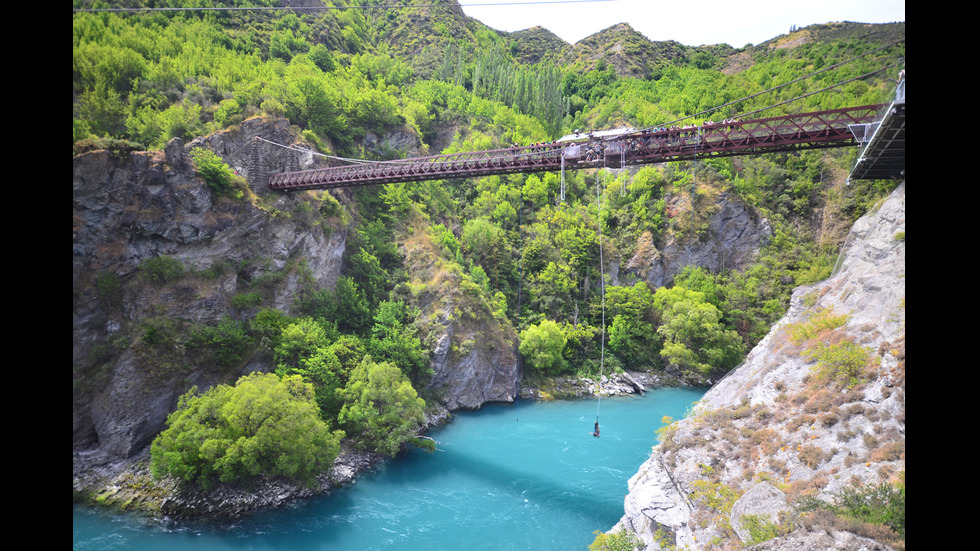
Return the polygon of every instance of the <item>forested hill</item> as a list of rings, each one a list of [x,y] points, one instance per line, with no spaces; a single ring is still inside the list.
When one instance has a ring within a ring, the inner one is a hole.
[[[287,195],[257,194],[247,184],[249,147],[255,136],[313,151],[298,157],[269,153],[270,170],[323,166],[340,157],[374,160],[545,142],[577,129],[706,122],[761,112],[760,116],[886,102],[904,65],[904,24],[829,23],[805,27],[757,46],[692,46],[650,40],[623,23],[570,46],[542,28],[504,34],[465,16],[456,1],[400,0],[401,9],[78,12],[73,14],[73,448],[127,458],[141,452],[166,425],[167,413],[181,407],[172,424],[193,427],[194,384],[212,400],[239,403],[226,386],[252,371],[277,372],[282,384],[310,383],[320,441],[390,455],[411,441],[437,403],[451,409],[515,398],[517,383],[545,385],[555,376],[585,376],[631,370],[671,381],[713,382],[737,364],[787,309],[792,288],[827,278],[851,224],[895,186],[895,182],[845,181],[854,150],[830,150],[564,174],[514,175]],[[274,474],[310,482],[333,458],[305,457],[285,472],[264,470],[238,449],[221,465],[192,465],[161,436],[154,465],[158,473],[208,485]],[[365,406],[380,394],[410,409],[374,414]],[[242,395],[274,382],[249,377],[240,383]],[[391,5],[389,0],[339,1],[330,6]],[[274,7],[283,1],[254,0],[236,6]],[[162,0],[153,7],[180,6],[176,0]]]

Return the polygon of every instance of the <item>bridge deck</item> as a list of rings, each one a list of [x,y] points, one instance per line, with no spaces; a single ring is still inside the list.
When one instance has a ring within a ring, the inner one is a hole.
[[[873,130],[869,138],[864,144],[864,147],[850,175],[850,179],[890,179],[903,177],[905,169],[905,82],[904,77],[897,86],[895,100],[885,111],[881,121],[867,125],[866,130]]]
[[[642,131],[613,138],[594,139],[584,136],[582,141],[533,145],[524,147],[451,154],[332,167],[304,171],[270,174],[269,189],[284,191],[333,188],[452,178],[478,177],[487,175],[614,167],[705,158],[858,145],[848,126],[873,121],[880,105],[865,106],[750,120]]]

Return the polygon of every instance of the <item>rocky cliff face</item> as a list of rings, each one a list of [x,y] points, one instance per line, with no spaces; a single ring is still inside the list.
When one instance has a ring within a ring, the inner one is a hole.
[[[337,281],[349,226],[338,220],[316,226],[301,218],[300,198],[282,196],[263,206],[259,201],[218,198],[197,176],[188,156],[189,147],[176,140],[163,152],[112,153],[98,150],[73,158],[73,359],[74,369],[73,446],[76,450],[96,447],[114,457],[128,457],[141,450],[162,428],[179,395],[195,384],[202,388],[233,381],[240,374],[217,370],[183,368],[175,363],[196,364],[176,341],[167,353],[173,356],[149,358],[145,330],[159,334],[176,325],[197,324],[209,325],[248,314],[244,309],[233,307],[235,297],[247,293],[261,293],[264,304],[288,311],[299,291],[311,282],[329,288]],[[162,257],[175,259],[184,272],[177,281],[153,285],[140,280],[140,267],[145,261]],[[220,150],[243,138],[221,134],[213,139]],[[258,357],[242,371],[270,369]],[[266,134],[275,134],[275,123],[263,128]]]
[[[795,290],[789,312],[751,352],[745,363],[713,387],[702,399],[689,417],[665,428],[651,456],[630,480],[624,515],[614,530],[626,530],[637,535],[648,549],[706,549],[739,548],[748,538],[744,515],[757,515],[775,522],[795,499],[805,494],[828,500],[845,485],[889,482],[905,471],[905,186],[904,182],[877,210],[855,223],[840,272],[824,282]],[[765,549],[883,549],[883,545],[829,528],[804,530],[766,542]],[[821,352],[846,352],[848,360],[831,363]]]
[[[428,388],[437,392],[448,409],[475,409],[488,402],[512,402],[517,394],[518,367],[516,345],[518,336],[511,323],[506,318],[494,316],[486,293],[466,275],[458,264],[441,256],[429,233],[413,230],[397,238],[410,274],[407,301],[420,310],[424,339],[432,348],[431,368],[434,372]],[[413,227],[426,227],[421,222]]]
[[[651,235],[647,232],[640,236],[636,252],[623,267],[626,272],[632,273],[645,280],[654,288],[670,285],[675,277],[687,266],[698,266],[713,272],[743,268],[755,260],[759,252],[771,239],[773,232],[767,220],[761,217],[738,197],[728,192],[721,194],[710,210],[706,223],[705,237],[691,244],[689,237],[677,239],[673,233],[669,234],[666,242],[661,249],[657,248]],[[671,200],[683,198],[679,195]]]
[[[356,207],[344,192],[307,192],[289,195],[247,195],[241,199],[216,196],[197,174],[188,153],[196,146],[211,149],[254,185],[257,165],[260,171],[296,170],[313,166],[318,159],[253,139],[257,136],[276,143],[302,145],[284,120],[251,119],[236,128],[185,144],[176,139],[162,152],[126,152],[92,151],[73,158],[73,469],[76,479],[101,467],[120,468],[148,446],[175,407],[179,396],[195,385],[202,390],[221,383],[229,384],[245,373],[272,370],[272,361],[262,355],[222,365],[189,344],[192,329],[252,317],[259,307],[269,306],[290,313],[297,296],[312,289],[332,288],[338,280],[348,235],[357,224]],[[456,282],[420,295],[419,305],[428,304],[422,324],[430,327],[435,386],[448,409],[477,408],[487,401],[512,401],[516,386],[516,359],[513,353],[513,328],[492,316],[484,303],[470,301]],[[179,267],[179,276],[163,281],[146,279],[146,262],[163,258]],[[428,256],[405,250],[414,279],[428,280]],[[466,317],[453,317],[463,307]]]

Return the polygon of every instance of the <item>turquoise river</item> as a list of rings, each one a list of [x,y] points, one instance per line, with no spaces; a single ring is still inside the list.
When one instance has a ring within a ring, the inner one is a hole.
[[[621,518],[628,480],[648,457],[664,415],[680,419],[704,390],[668,388],[649,391],[645,396],[489,405],[476,412],[458,412],[450,423],[430,432],[440,450],[433,453],[411,452],[362,474],[355,483],[318,498],[296,502],[284,508],[225,523],[160,523],[73,506],[73,550],[137,549],[142,550],[420,550],[585,550],[595,537],[594,532],[608,530]],[[601,428],[600,439],[591,435],[598,412]]]

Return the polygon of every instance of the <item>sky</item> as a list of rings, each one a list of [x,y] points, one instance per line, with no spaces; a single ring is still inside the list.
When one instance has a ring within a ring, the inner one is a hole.
[[[841,21],[876,23],[905,21],[905,0],[671,0],[468,0],[458,0],[466,14],[497,30],[511,32],[538,26],[542,26],[572,44],[611,26],[625,22],[654,42],[672,40],[688,46],[725,43],[737,48],[750,44],[758,44],[788,32],[792,26],[803,27],[813,24]]]

